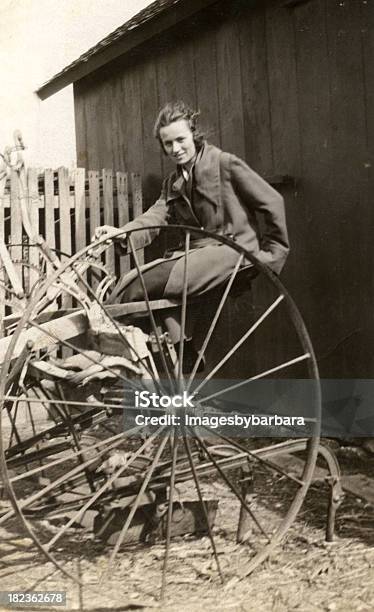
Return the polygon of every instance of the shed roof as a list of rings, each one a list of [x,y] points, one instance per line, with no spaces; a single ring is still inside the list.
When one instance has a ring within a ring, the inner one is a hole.
[[[156,0],[134,16],[60,71],[35,91],[41,99],[46,99],[61,89],[92,72],[110,61],[134,48],[153,36],[189,17],[199,10],[218,1],[216,0]]]

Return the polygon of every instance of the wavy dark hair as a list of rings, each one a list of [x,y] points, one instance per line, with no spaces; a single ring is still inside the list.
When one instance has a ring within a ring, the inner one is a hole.
[[[198,119],[200,112],[187,105],[184,101],[180,100],[177,101],[168,103],[160,110],[154,125],[153,133],[160,143],[160,145],[164,151],[163,144],[160,137],[160,129],[169,125],[174,122],[181,120],[186,120],[191,130],[195,144],[197,149],[200,149],[205,139],[205,134],[200,129],[198,125]]]

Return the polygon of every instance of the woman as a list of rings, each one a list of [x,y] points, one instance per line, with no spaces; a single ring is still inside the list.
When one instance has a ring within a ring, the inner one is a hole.
[[[230,237],[277,273],[281,271],[289,250],[283,198],[242,160],[207,143],[198,126],[198,113],[182,102],[168,103],[160,112],[155,123],[154,133],[167,157],[175,164],[176,168],[164,182],[159,200],[143,214],[121,228],[126,231],[171,223],[182,224],[200,228],[221,235]],[[200,295],[224,282],[230,275],[239,257],[235,250],[212,239],[192,234],[188,265],[188,295]],[[184,270],[184,251],[176,251],[169,256],[145,265],[143,275],[150,299],[180,297],[182,293]],[[141,283],[133,270],[120,280],[111,297],[111,301],[135,301],[144,299]],[[146,246],[157,236],[159,230],[145,230],[132,233],[132,241],[136,249]],[[96,229],[95,237],[111,236],[119,230],[111,226],[102,226]],[[263,215],[265,228],[260,236],[257,214]],[[180,338],[170,329],[173,341],[177,342]],[[125,246],[127,238],[120,238],[120,242]]]

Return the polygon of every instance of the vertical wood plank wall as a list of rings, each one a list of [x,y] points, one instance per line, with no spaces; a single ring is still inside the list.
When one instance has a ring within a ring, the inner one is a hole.
[[[209,17],[203,13],[178,26],[176,32],[148,42],[145,51],[131,58],[122,58],[74,85],[78,156],[79,164],[89,167],[111,167],[115,170],[142,173],[146,207],[158,197],[162,176],[170,170],[151,134],[152,125],[158,108],[168,100],[181,97],[200,108],[210,141],[242,157],[261,174],[286,174],[295,177],[295,186],[284,187],[292,252],[282,278],[294,297],[310,329],[323,376],[335,377],[372,377],[374,372],[374,327],[372,311],[374,288],[372,249],[373,206],[374,80],[372,66],[374,58],[374,2],[365,0],[309,0],[287,8],[282,1],[246,2],[235,0],[216,4]]]

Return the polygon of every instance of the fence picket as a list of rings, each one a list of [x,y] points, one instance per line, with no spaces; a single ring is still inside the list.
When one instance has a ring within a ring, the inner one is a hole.
[[[11,224],[10,237],[10,241],[13,246],[10,253],[13,260],[21,260],[22,256],[22,220],[19,196],[19,185],[16,171],[12,170],[11,174],[10,189],[10,220]]]
[[[37,171],[36,168],[29,168],[27,177],[28,181],[28,209],[32,228],[35,235],[39,235],[39,204],[38,181]],[[39,256],[38,249],[31,245],[29,246],[29,255],[28,259],[30,264],[29,283],[29,287],[26,289],[31,289],[40,276],[39,265]]]
[[[67,168],[61,167],[58,170],[58,180],[60,223],[60,233],[61,251],[66,253],[69,257],[72,252],[71,222],[70,207],[70,190],[69,173]]]
[[[126,173],[120,172],[116,172],[117,195],[118,217],[118,223],[119,227],[124,226],[129,220],[129,206],[128,183],[128,177]],[[130,256],[126,255],[122,255],[120,258],[120,274],[123,275],[130,270]]]
[[[87,171],[88,186],[85,181],[86,171],[82,168],[75,169],[73,188],[71,188],[68,168],[60,167],[57,172],[57,192],[54,171],[50,169],[42,170],[31,167],[28,171],[28,202],[31,221],[36,233],[39,233],[39,225],[49,247],[53,249],[58,248],[68,256],[86,246],[98,226],[103,224],[114,225],[118,217],[118,227],[123,226],[131,219],[142,213],[143,204],[141,178],[139,174],[133,173],[129,176],[124,172],[115,172],[108,169],[102,170],[101,177],[99,171]],[[23,232],[18,179],[16,171],[11,171],[10,181],[4,177],[0,182],[0,238],[11,245],[9,253],[12,260],[20,260],[24,255],[31,265],[28,274],[24,271],[24,278],[19,280],[28,283],[27,291],[37,281],[40,258],[38,249],[29,246]],[[106,254],[106,261],[109,272],[113,273],[117,264],[121,275],[130,270],[130,256],[126,255],[117,260],[115,251],[112,247]],[[0,317],[4,317],[5,311],[4,300],[0,291]],[[138,252],[139,262],[144,263],[143,250]],[[90,236],[87,236],[87,208],[88,208]],[[72,209],[75,209],[75,230],[72,225]],[[72,300],[69,296],[64,302],[65,307],[72,304]],[[6,223],[5,212],[9,210],[10,221]],[[4,281],[0,263],[0,283]],[[58,222],[56,222],[56,210],[58,210]],[[117,205],[118,215],[114,213]],[[47,267],[47,274],[51,271]]]
[[[85,190],[85,169],[81,168],[75,169],[74,184],[75,216],[75,248],[77,252],[87,245],[86,228],[86,213]]]
[[[113,192],[113,174],[111,170],[103,169],[102,173],[103,187],[103,202],[104,220],[104,224],[114,226]],[[106,252],[105,256],[106,266],[109,272],[114,274],[115,268],[115,263],[114,246],[111,246]]]
[[[143,211],[142,183],[140,174],[136,173],[131,173],[130,177],[132,197],[133,219],[140,215]],[[144,249],[142,249],[137,252],[138,259],[140,264],[144,264]]]
[[[56,249],[56,232],[55,217],[54,194],[54,178],[52,169],[45,169],[44,174],[44,198],[45,220],[45,238],[48,245],[51,249]]]
[[[89,207],[90,229],[90,239],[94,236],[96,228],[101,225],[100,212],[100,194],[99,171],[88,171],[89,191]],[[98,283],[92,278],[91,284],[94,289],[96,288]]]
[[[100,194],[99,175],[99,171],[88,171],[89,189],[89,200],[90,222],[90,237],[93,237],[95,232],[96,227],[100,226],[101,223],[100,218]]]
[[[59,203],[60,236],[60,250],[67,255],[65,256],[61,255],[61,260],[64,261],[71,255],[72,251],[71,221],[70,208],[70,185],[68,168],[63,167],[58,168],[58,181]],[[62,308],[70,308],[72,305],[72,298],[65,294],[62,301]],[[65,357],[69,356],[71,350],[64,347],[61,354]]]
[[[74,196],[75,218],[75,251],[77,252],[84,248],[87,244],[86,227],[86,205],[85,182],[85,169],[81,168],[76,168],[74,174]],[[86,292],[84,283],[79,283],[81,291]],[[87,274],[84,272],[84,278],[87,279]]]

